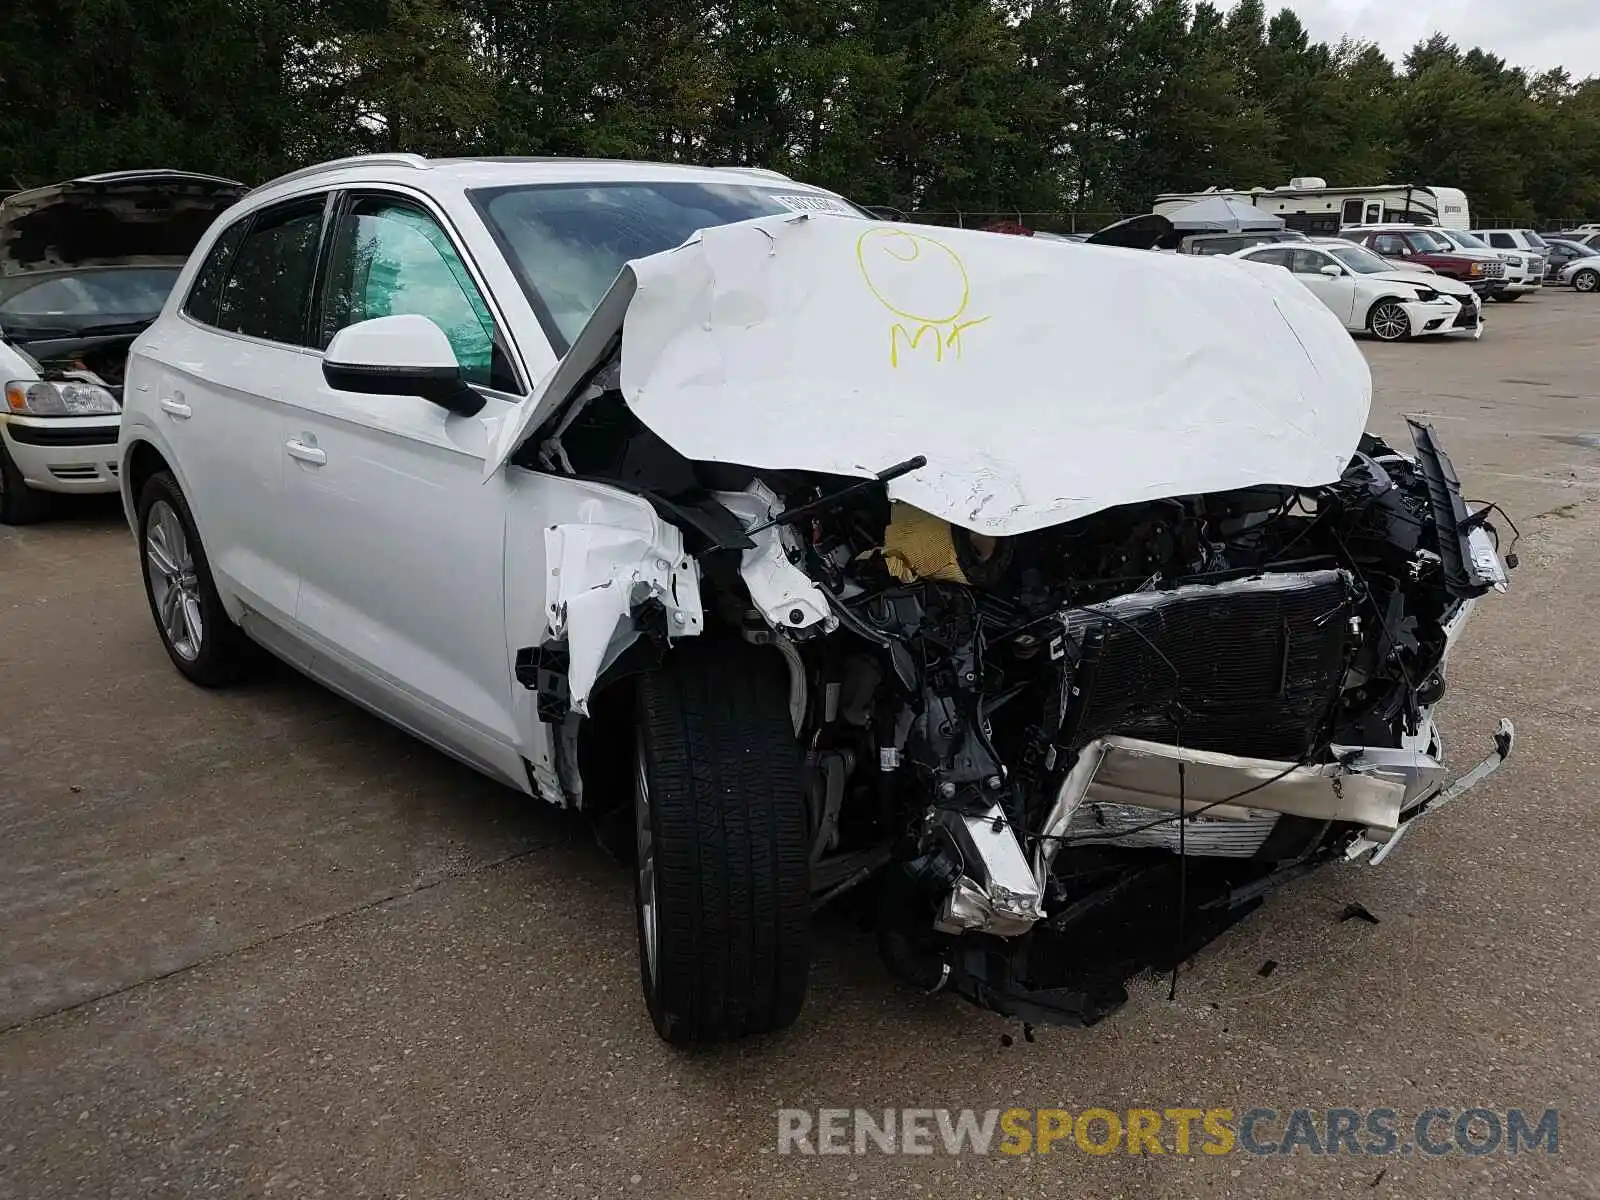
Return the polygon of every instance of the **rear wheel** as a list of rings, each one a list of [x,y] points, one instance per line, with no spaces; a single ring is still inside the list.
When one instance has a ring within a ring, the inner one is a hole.
[[[19,525],[35,523],[47,514],[49,506],[49,495],[28,486],[0,438],[0,524]]]
[[[800,754],[790,721],[786,676],[780,656],[739,642],[682,646],[639,682],[633,747],[636,845],[636,901],[641,980],[652,1022],[663,1039],[684,1046],[782,1029],[792,1023],[803,1005],[810,959],[809,864]]]
[[[228,616],[217,592],[193,517],[174,476],[164,470],[150,477],[141,491],[138,506],[138,539],[147,599],[165,649],[177,669],[191,681],[206,687],[221,686],[238,678],[246,659],[247,641]]]
[[[1573,286],[1576,291],[1584,293],[1593,293],[1600,289],[1600,273],[1592,269],[1585,269],[1575,274],[1573,281]]]
[[[1387,342],[1403,340],[1411,334],[1410,320],[1404,309],[1396,301],[1381,301],[1375,306],[1369,315],[1368,329],[1380,340]]]

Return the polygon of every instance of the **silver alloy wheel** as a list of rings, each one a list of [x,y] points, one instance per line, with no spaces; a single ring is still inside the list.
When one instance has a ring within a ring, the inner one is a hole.
[[[1595,292],[1600,285],[1600,275],[1590,269],[1578,272],[1574,279],[1574,287],[1577,292]]]
[[[146,569],[158,622],[168,644],[179,657],[191,662],[199,657],[203,641],[203,626],[198,579],[193,556],[181,523],[175,511],[166,500],[157,500],[150,510],[145,527],[145,547]]]
[[[654,865],[653,838],[650,819],[650,799],[644,731],[641,726],[635,733],[635,816],[639,906],[646,967],[652,986],[656,983],[658,971],[658,921]]]
[[[1396,303],[1386,302],[1378,307],[1372,314],[1372,328],[1375,335],[1383,341],[1398,341],[1410,334],[1410,321],[1403,309]]]

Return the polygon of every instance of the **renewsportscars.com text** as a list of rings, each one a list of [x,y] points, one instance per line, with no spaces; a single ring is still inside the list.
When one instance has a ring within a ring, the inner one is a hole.
[[[777,1146],[779,1154],[1027,1155],[1057,1153],[1157,1155],[1295,1154],[1355,1156],[1558,1153],[1558,1111],[1438,1106],[1406,1116],[1391,1108],[1271,1109],[1195,1108],[1027,1108],[779,1109]]]

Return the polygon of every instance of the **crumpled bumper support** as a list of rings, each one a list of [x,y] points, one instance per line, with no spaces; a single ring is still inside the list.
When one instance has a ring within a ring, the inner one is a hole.
[[[1353,860],[1372,849],[1369,865],[1378,866],[1393,850],[1407,831],[1421,819],[1458,798],[1494,774],[1511,754],[1515,745],[1515,727],[1509,719],[1501,718],[1495,734],[1493,751],[1475,766],[1447,787],[1443,788],[1401,814],[1401,820],[1391,837],[1381,841],[1370,837],[1371,832],[1353,842],[1346,852],[1346,860]]]

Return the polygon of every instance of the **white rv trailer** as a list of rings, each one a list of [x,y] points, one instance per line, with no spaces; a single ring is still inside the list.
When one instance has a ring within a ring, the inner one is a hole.
[[[1288,228],[1310,235],[1336,235],[1343,225],[1405,222],[1465,231],[1472,227],[1466,193],[1454,188],[1401,184],[1386,184],[1363,187],[1332,188],[1321,178],[1297,178],[1281,188],[1240,190],[1215,187],[1199,193],[1159,195],[1152,211],[1165,216],[1191,203],[1218,195],[1231,197],[1283,218]]]

